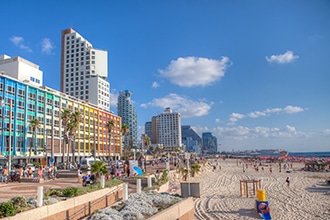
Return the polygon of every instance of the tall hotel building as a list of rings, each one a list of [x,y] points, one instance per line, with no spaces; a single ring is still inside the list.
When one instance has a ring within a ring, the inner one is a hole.
[[[137,116],[135,107],[132,103],[131,100],[132,92],[127,90],[126,90],[119,92],[117,108],[118,110],[118,115],[122,118],[122,122],[123,126],[124,124],[128,125],[130,132],[123,138],[124,140],[124,146],[137,146]]]
[[[107,51],[93,48],[92,44],[85,39],[78,33],[71,28],[62,31],[62,42],[61,65],[61,86],[60,91],[69,95],[94,104],[103,109],[110,111],[110,84],[106,80],[108,76],[108,55]]]
[[[98,106],[41,85],[42,81],[42,74],[38,66],[20,57],[11,58],[3,54],[0,58],[0,114],[0,161],[2,164],[7,161],[9,153],[11,155],[14,163],[24,163],[30,155],[30,148],[32,152],[31,155],[31,160],[39,160],[44,164],[52,158],[57,162],[70,161],[79,161],[80,158],[85,157],[92,156],[92,152],[95,152],[95,156],[100,158],[112,156],[121,153],[121,118]],[[61,118],[61,114],[64,109],[68,109],[72,112],[80,112],[81,120],[74,139],[65,140],[64,129]],[[40,124],[35,133],[34,133],[30,122],[36,118]],[[114,120],[114,126],[110,132],[106,129],[106,125],[109,120]]]
[[[182,149],[181,127],[181,118],[180,113],[173,113],[171,109],[169,107],[165,109],[163,113],[156,116],[157,129],[158,133],[158,143],[163,145],[166,151],[167,150],[172,151],[178,149],[176,148]]]

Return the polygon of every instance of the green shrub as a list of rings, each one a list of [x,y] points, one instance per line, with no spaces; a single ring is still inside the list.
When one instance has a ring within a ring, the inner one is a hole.
[[[22,196],[18,196],[11,198],[10,201],[13,205],[16,213],[24,211],[28,206],[28,205],[26,197]]]
[[[70,188],[63,189],[63,196],[68,197],[73,197],[78,196],[78,188],[72,187]]]
[[[61,189],[50,188],[45,190],[44,191],[44,198],[47,199],[50,197],[54,196],[57,197],[63,197],[63,190]]]
[[[11,202],[2,202],[4,203],[0,203],[0,218],[6,217],[13,216],[16,214],[14,206]]]

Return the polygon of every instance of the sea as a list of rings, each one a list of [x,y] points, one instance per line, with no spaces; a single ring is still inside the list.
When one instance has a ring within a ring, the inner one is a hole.
[[[323,159],[327,159],[326,158],[330,160],[330,152],[288,152],[288,157],[298,157],[311,158],[319,160]],[[256,156],[279,156],[279,154],[273,153],[264,153],[266,154],[261,153]]]

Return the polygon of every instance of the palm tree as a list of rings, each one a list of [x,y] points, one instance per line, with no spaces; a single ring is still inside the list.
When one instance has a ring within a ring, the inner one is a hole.
[[[108,131],[109,135],[109,160],[112,159],[111,156],[111,132],[114,126],[114,122],[113,120],[109,120],[106,124],[106,127]]]
[[[126,124],[124,124],[121,129],[121,132],[124,137],[124,139],[126,139],[126,135],[129,134],[130,130],[128,125]],[[126,141],[124,141],[124,153],[126,157],[125,149],[125,145]]]
[[[106,167],[106,165],[104,161],[95,161],[91,166],[91,171],[93,174],[94,172],[96,176],[96,180],[101,176],[99,175],[103,175],[108,173],[108,171]]]
[[[65,148],[67,147],[65,147],[68,143],[68,137],[69,139],[68,134],[69,136],[68,131],[68,125],[70,121],[71,117],[71,110],[67,109],[64,109],[61,114],[61,117],[62,125],[64,129],[64,138],[63,140],[65,144],[63,144],[63,162],[67,162],[65,160],[65,150],[66,152]]]
[[[193,164],[190,166],[191,172],[192,177],[194,177],[196,173],[199,173],[200,172],[200,168],[201,168],[199,164]]]
[[[33,146],[34,148],[36,136],[37,130],[40,126],[40,122],[39,120],[35,118],[36,119],[32,119],[30,122],[30,125],[29,125],[32,129],[32,146],[30,146],[29,153],[28,163],[30,163],[32,151]]]
[[[70,121],[68,125],[69,127],[69,136],[71,137],[72,143],[71,145],[72,149],[72,162],[75,162],[75,141],[77,133],[76,131],[79,129],[80,124],[81,120],[82,120],[81,115],[79,111],[74,111],[76,112],[71,113]]]
[[[148,147],[151,143],[150,139],[147,134],[142,134],[142,139],[143,145],[146,149],[147,151],[148,149]],[[146,170],[146,156],[148,155],[145,155],[145,172]]]

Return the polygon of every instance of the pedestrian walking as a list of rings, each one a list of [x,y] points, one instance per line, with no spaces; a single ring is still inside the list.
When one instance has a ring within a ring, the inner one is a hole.
[[[290,180],[288,176],[286,179],[287,186],[290,186]]]

